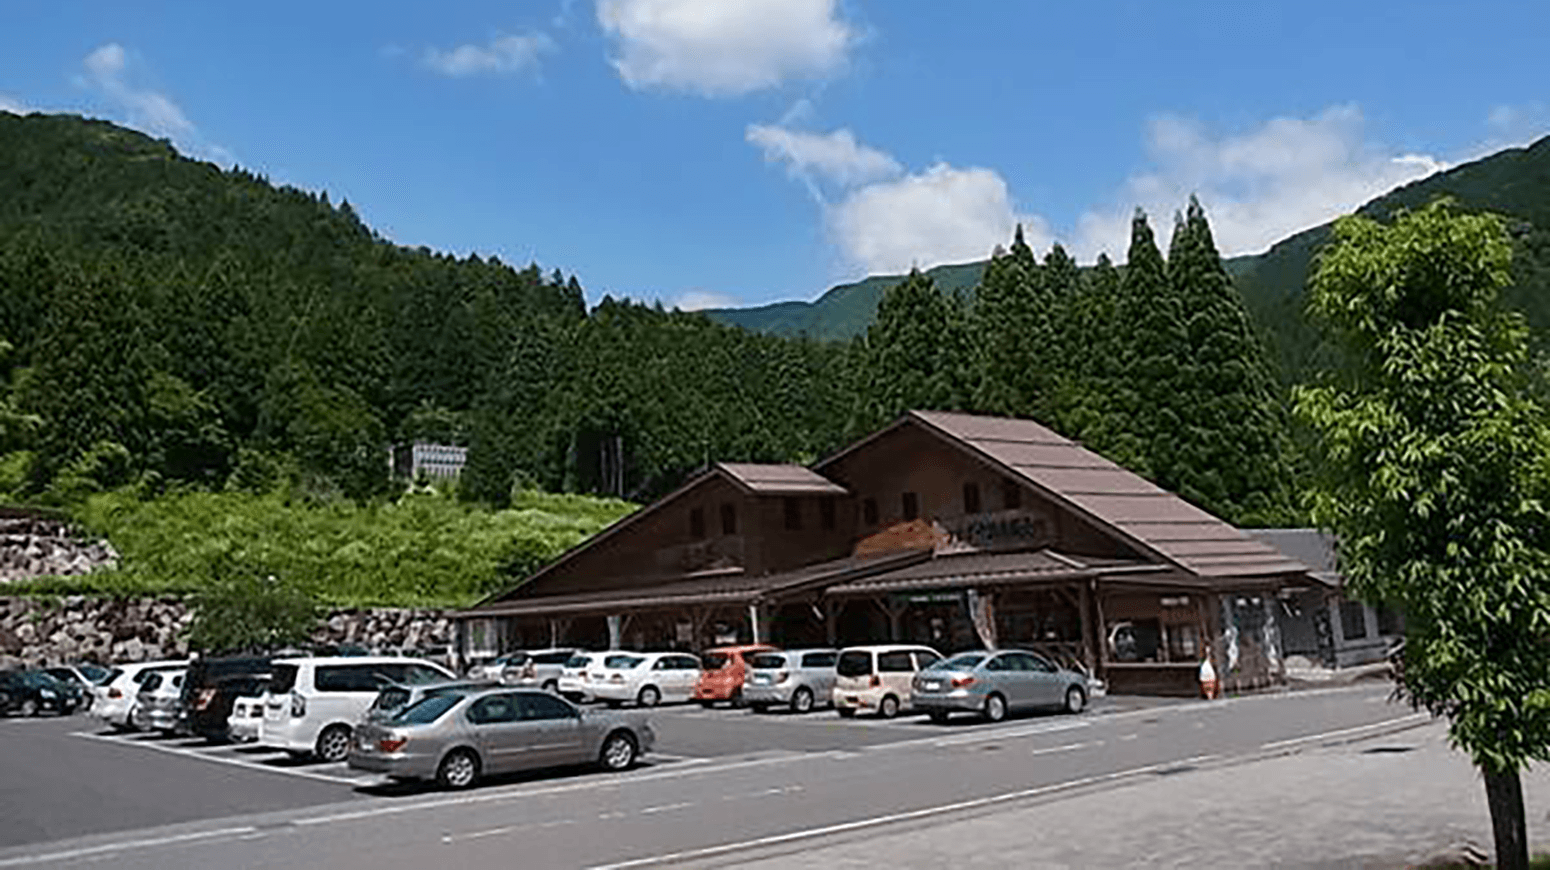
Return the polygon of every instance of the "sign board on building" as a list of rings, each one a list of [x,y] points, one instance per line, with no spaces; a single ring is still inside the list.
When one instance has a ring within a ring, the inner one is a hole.
[[[1023,510],[1006,510],[995,512],[968,514],[956,517],[938,519],[937,523],[947,535],[947,543],[937,547],[937,553],[948,553],[1032,549],[1050,545],[1053,541],[1048,518]]]

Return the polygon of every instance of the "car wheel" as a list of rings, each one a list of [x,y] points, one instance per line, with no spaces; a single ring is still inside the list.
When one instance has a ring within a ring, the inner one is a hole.
[[[551,680],[543,684],[542,689],[547,692],[558,694],[558,686],[557,681]]]
[[[697,701],[698,705],[705,709],[709,709],[713,707],[714,701],[710,699],[698,699]]]
[[[1073,686],[1067,690],[1064,707],[1065,711],[1071,714],[1078,714],[1082,712],[1085,706],[1086,700],[1086,694],[1079,687]]]
[[[37,715],[39,711],[39,706],[36,700],[31,698],[27,698],[22,701],[19,710],[20,714],[24,717],[32,717]]]
[[[983,711],[985,718],[991,722],[1002,722],[1007,716],[1007,707],[1005,699],[998,694],[991,694],[986,699]]]
[[[855,708],[847,707],[837,707],[836,709],[840,717],[848,719],[854,717],[857,712]]]
[[[801,687],[794,692],[791,702],[791,709],[797,713],[806,713],[812,710],[814,703],[813,693],[805,687]]]
[[[886,695],[880,702],[878,708],[878,715],[884,719],[893,719],[898,715],[900,707],[900,702],[894,695]]]
[[[932,711],[929,715],[930,721],[936,724],[945,724],[949,721],[950,715],[947,711]]]
[[[477,757],[471,750],[457,748],[444,757],[437,769],[436,780],[443,788],[456,790],[465,789],[473,785],[478,778],[480,765]]]
[[[750,708],[754,713],[761,714],[768,713],[771,705],[761,702],[750,703]]]
[[[661,701],[661,695],[659,690],[653,686],[646,686],[641,689],[637,697],[637,705],[643,707],[654,707]]]
[[[614,699],[606,699],[605,702],[606,706],[613,709],[617,709],[622,705],[622,701]]]
[[[352,732],[348,726],[340,725],[330,725],[320,734],[315,745],[314,753],[317,757],[326,762],[337,762],[344,761],[348,756]]]
[[[736,689],[729,699],[729,707],[737,709],[744,707],[745,703],[741,689]]]
[[[638,747],[633,737],[626,731],[616,731],[608,736],[601,749],[598,762],[606,771],[622,771],[631,768],[638,758]]]

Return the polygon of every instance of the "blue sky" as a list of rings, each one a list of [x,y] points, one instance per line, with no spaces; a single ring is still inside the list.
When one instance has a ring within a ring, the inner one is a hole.
[[[1531,2],[1206,3],[1191,0],[1061,3],[916,0],[508,0],[504,2],[144,2],[4,0],[0,8],[0,110],[73,112],[114,120],[171,140],[187,153],[349,200],[369,224],[393,241],[577,273],[594,302],[606,293],[693,307],[814,298],[838,280],[983,257],[1021,221],[1039,249],[1058,239],[1087,263],[1102,249],[1122,260],[1129,212],[1141,205],[1164,230],[1191,191],[1200,193],[1225,252],[1253,252],[1411,179],[1550,132],[1550,69],[1543,60],[1550,6]]]

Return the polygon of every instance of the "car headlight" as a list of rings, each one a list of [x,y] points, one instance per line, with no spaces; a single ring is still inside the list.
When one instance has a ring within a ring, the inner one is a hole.
[[[40,689],[40,696],[44,698],[49,698],[51,699],[56,697],[56,693],[50,689]]]

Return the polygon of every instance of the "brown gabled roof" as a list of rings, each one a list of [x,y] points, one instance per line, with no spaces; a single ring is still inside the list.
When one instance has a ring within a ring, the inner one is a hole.
[[[848,490],[838,484],[823,477],[803,466],[784,464],[716,463],[715,467],[751,493],[759,495],[846,495]]]
[[[868,577],[917,564],[930,559],[930,550],[901,552],[869,557],[846,557],[777,574],[749,576],[737,571],[702,572],[697,576],[686,575],[679,579],[638,588],[494,601],[478,605],[457,615],[461,618],[525,615],[546,615],[590,611],[604,607],[624,611],[699,604],[755,602],[765,598],[795,595],[810,588]]]
[[[1307,572],[1308,567],[1192,504],[1032,420],[932,411],[910,411],[890,426],[824,460],[815,468],[819,472],[902,426],[915,425],[975,455],[1065,507],[1115,534],[1141,552],[1151,554],[1202,578],[1248,577]]]

